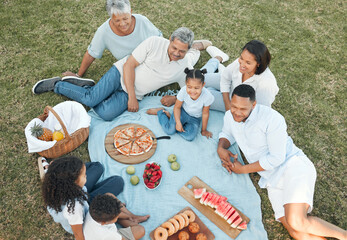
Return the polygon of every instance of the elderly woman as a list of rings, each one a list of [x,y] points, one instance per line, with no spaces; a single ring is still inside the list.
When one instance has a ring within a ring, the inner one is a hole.
[[[119,60],[126,56],[131,54],[134,49],[144,40],[151,36],[162,36],[161,31],[156,28],[145,16],[138,14],[131,14],[131,8],[129,0],[107,0],[106,5],[106,9],[110,17],[110,18],[99,27],[94,36],[82,60],[81,66],[76,74],[69,71],[62,74],[65,76],[76,76],[78,77],[83,76],[86,71],[95,59],[96,58],[101,58],[105,49],[109,50],[115,58]]]
[[[275,77],[268,67],[270,63],[271,56],[265,44],[257,40],[252,40],[243,47],[239,58],[225,68],[221,63],[228,60],[229,56],[214,46],[209,46],[206,50],[212,57],[203,68],[206,68],[208,73],[205,76],[206,85],[214,96],[215,100],[211,107],[211,109],[222,111],[230,110],[231,94],[234,88],[243,83],[251,85],[255,90],[257,103],[271,107],[271,106],[279,90]],[[219,69],[218,73],[214,72]]]

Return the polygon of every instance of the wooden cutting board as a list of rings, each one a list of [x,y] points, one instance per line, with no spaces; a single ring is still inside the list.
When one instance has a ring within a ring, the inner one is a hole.
[[[189,235],[190,236],[189,239],[195,240],[197,235],[200,233],[204,233],[206,235],[207,239],[208,240],[214,240],[215,238],[215,236],[213,234],[201,220],[196,214],[190,207],[186,207],[177,213],[178,214],[184,212],[184,211],[189,210],[193,211],[196,217],[194,222],[195,222],[200,225],[200,230],[198,233],[194,233],[194,234],[189,231],[188,227],[185,227],[174,234],[168,237],[168,240],[176,240],[178,239],[178,235],[180,231],[186,231]],[[150,236],[151,240],[154,240],[154,234],[155,228],[150,234]],[[170,219],[174,217],[173,215],[172,217],[168,218],[167,221]],[[161,226],[162,222],[161,224],[157,227]]]
[[[151,157],[155,152],[157,145],[157,141],[155,138],[155,136],[151,130],[144,126],[139,124],[135,124],[131,123],[132,124],[126,124],[120,125],[114,128],[106,135],[105,142],[105,147],[106,151],[112,159],[113,159],[121,163],[128,164],[137,164],[145,161]],[[152,147],[149,151],[144,153],[140,155],[132,156],[128,156],[124,155],[117,151],[117,150],[114,145],[114,135],[117,131],[129,127],[140,127],[144,129],[151,135],[153,139],[153,143]]]
[[[206,188],[207,192],[217,193],[210,187],[200,179],[198,177],[194,176],[180,189],[178,191],[179,194],[190,203],[203,214],[218,227],[225,233],[233,239],[237,237],[242,230],[237,229],[230,226],[225,219],[216,214],[214,209],[209,206],[204,205],[199,202],[200,199],[195,199],[194,195],[193,190],[197,188]],[[240,211],[231,204],[240,215],[242,219],[249,223],[250,219],[246,216]]]

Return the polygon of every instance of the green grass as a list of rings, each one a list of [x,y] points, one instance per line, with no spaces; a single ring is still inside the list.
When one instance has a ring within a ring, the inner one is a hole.
[[[195,32],[196,39],[210,39],[216,45],[228,53],[231,58],[228,64],[239,55],[241,47],[251,39],[259,39],[266,43],[272,55],[271,69],[277,79],[280,90],[273,107],[285,116],[288,126],[288,131],[296,143],[315,164],[317,171],[317,179],[313,214],[346,229],[347,225],[346,178],[346,124],[346,26],[345,20],[346,2],[341,0],[332,1],[314,0],[303,1],[295,0],[288,1],[266,0],[257,1],[249,0],[178,0],[174,1],[160,0],[132,0],[133,12],[145,15],[168,37],[172,31],[181,26],[187,26]],[[40,183],[35,154],[28,154],[24,131],[26,124],[33,118],[39,115],[47,104],[53,106],[67,99],[52,93],[35,96],[31,94],[31,88],[37,80],[58,75],[67,70],[77,71],[83,55],[96,30],[107,18],[104,0],[42,0],[32,1],[4,0],[0,6],[0,94],[1,98],[0,131],[0,186],[0,239],[72,239],[50,217],[43,206],[40,194]],[[267,196],[266,190],[257,188],[262,200],[263,221],[270,239],[291,239],[281,225],[274,221],[272,209]],[[106,72],[114,61],[110,53],[105,53],[102,59],[95,62],[87,72],[86,77],[98,79]],[[71,153],[89,161],[87,145],[86,143]],[[208,55],[203,53],[198,67],[208,60]],[[252,179],[256,185],[259,175],[251,174]]]

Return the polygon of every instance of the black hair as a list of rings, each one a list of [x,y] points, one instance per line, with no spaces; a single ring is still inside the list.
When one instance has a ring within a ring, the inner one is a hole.
[[[242,48],[242,51],[246,50],[245,49],[254,55],[256,61],[259,65],[256,70],[255,74],[260,74],[264,72],[270,63],[271,59],[271,57],[270,53],[268,49],[264,43],[258,40],[253,40],[249,42]]]
[[[101,195],[97,195],[92,201],[89,210],[91,216],[95,221],[100,223],[103,222],[107,222],[112,220],[118,216],[121,212],[122,204],[118,199],[113,196],[109,194],[105,194]]]
[[[66,204],[68,208],[68,212],[74,213],[75,204],[76,200],[80,202],[83,206],[83,201],[87,201],[87,193],[85,193],[81,187],[76,184],[76,181],[80,175],[84,164],[79,158],[71,156],[60,158],[51,162],[43,180],[42,187],[42,194],[45,205],[53,209],[57,212],[61,212],[62,210],[61,206]]]
[[[185,68],[184,72],[186,73],[186,81],[190,78],[199,79],[203,85],[204,82],[204,74],[208,72],[207,71],[206,69],[198,70],[200,69],[193,69]]]
[[[233,89],[232,96],[236,95],[240,97],[249,98],[251,102],[254,102],[256,99],[255,95],[255,91],[253,87],[247,84],[240,84],[242,85],[238,85],[234,90]]]

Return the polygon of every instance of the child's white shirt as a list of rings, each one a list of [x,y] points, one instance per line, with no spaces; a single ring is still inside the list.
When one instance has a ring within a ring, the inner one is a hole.
[[[94,220],[91,216],[89,212],[88,213],[84,222],[83,231],[85,239],[86,240],[96,240],[94,239],[103,240],[122,240],[122,236],[120,235],[116,226],[114,223],[105,225],[102,225]]]
[[[182,87],[177,96],[178,100],[183,102],[182,108],[191,116],[193,117],[200,118],[202,115],[202,111],[203,107],[209,106],[213,103],[214,99],[214,97],[209,91],[209,90],[204,87],[203,86],[202,91],[198,99],[194,100],[189,96],[186,90],[186,86]]]

